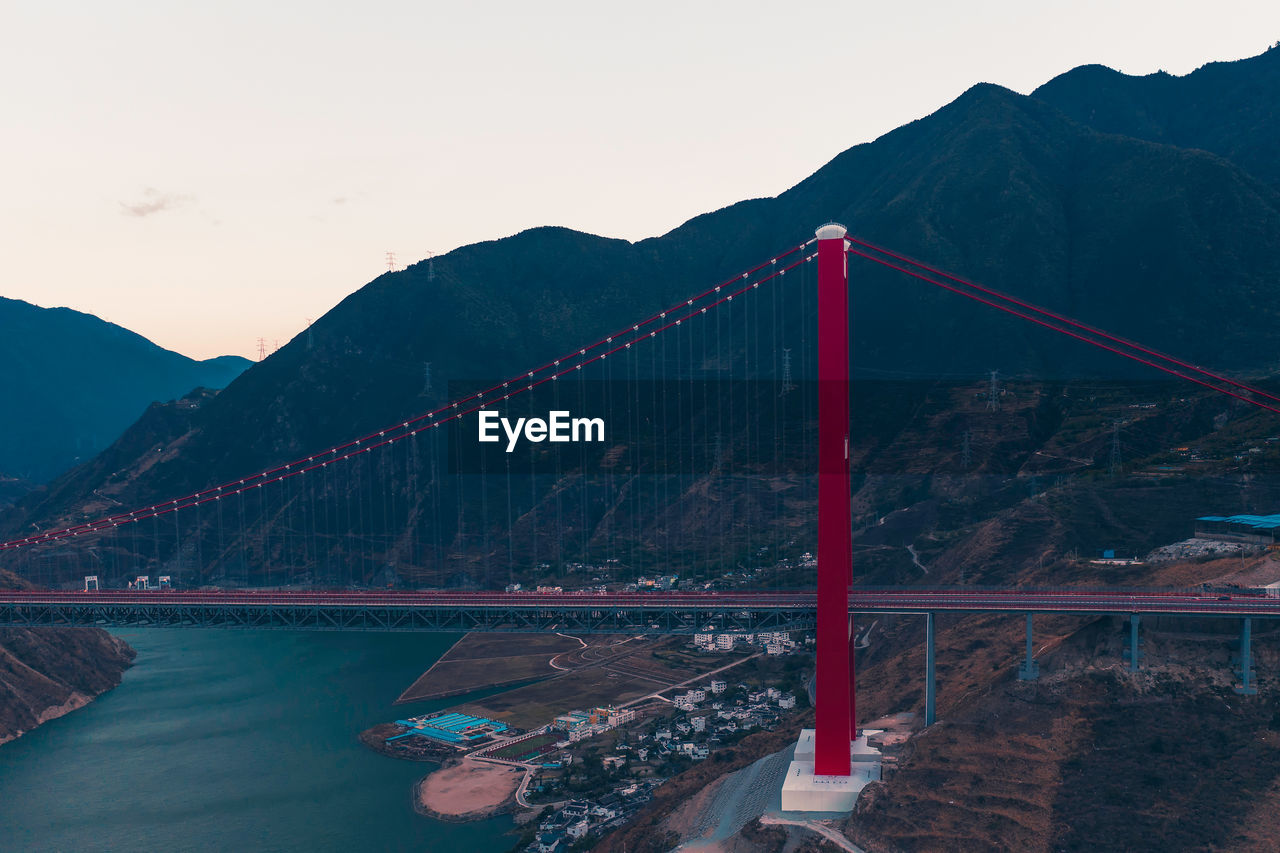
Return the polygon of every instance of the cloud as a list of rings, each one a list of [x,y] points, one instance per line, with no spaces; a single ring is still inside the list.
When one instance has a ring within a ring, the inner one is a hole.
[[[143,191],[141,199],[133,202],[119,202],[122,214],[140,218],[163,212],[177,209],[185,206],[194,201],[194,196],[168,193],[163,193],[153,188],[148,187]]]

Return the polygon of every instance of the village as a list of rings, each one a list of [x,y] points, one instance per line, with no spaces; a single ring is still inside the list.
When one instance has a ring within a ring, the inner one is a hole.
[[[451,754],[462,759],[459,767],[506,767],[521,774],[513,792],[503,800],[505,810],[524,811],[524,832],[518,849],[550,853],[585,847],[584,840],[623,825],[652,798],[652,791],[671,776],[726,749],[751,732],[774,729],[791,711],[810,705],[803,679],[806,656],[795,653],[812,647],[812,636],[796,641],[786,631],[751,634],[696,634],[689,648],[708,661],[730,657],[729,663],[712,668],[706,677],[622,703],[565,711],[542,726],[522,731],[497,720],[451,710],[397,720],[397,733],[386,738],[387,747],[421,745],[435,758]],[[441,811],[424,798],[423,806],[433,814]]]

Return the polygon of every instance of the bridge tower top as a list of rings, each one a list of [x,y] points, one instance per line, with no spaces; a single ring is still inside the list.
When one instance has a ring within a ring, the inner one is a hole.
[[[832,222],[819,227],[816,232],[816,237],[819,241],[833,239],[843,239],[847,234],[847,229],[845,226]]]

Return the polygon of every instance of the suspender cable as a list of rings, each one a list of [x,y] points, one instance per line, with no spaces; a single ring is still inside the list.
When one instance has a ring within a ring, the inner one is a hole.
[[[561,359],[556,360],[484,391],[477,392],[440,408],[344,444],[217,486],[127,513],[0,543],[0,550],[26,547],[86,533],[100,532],[115,524],[130,523],[168,513],[182,507],[213,500],[217,495],[234,494],[284,480],[337,461],[343,461],[387,445],[411,431],[430,429],[479,409],[495,398],[506,399],[579,369],[692,320],[729,300],[812,260],[813,255],[802,255],[787,266],[776,265],[777,260],[802,251],[807,243],[774,258],[774,272],[753,282],[746,273],[730,281],[740,287],[724,294],[720,285],[686,301],[670,311],[660,313]],[[699,307],[696,302],[706,297],[713,300]],[[758,270],[771,265],[767,262],[754,269]]]
[[[1066,324],[1029,313],[1031,309],[1024,310],[1000,303],[996,299],[979,295],[939,280],[935,277],[850,247],[850,253],[952,292],[1104,350],[1269,411],[1280,414],[1279,408],[1217,385],[1204,379],[1146,357],[1089,337],[1081,331],[1074,330]],[[1214,380],[1274,399],[1269,395],[1242,384],[1197,368],[1197,372]]]

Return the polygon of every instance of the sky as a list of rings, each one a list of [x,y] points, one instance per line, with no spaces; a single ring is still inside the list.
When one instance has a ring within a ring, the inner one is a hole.
[[[400,265],[544,224],[635,240],[663,234],[692,217],[746,198],[777,195],[841,152],[936,110],[979,81],[1026,92],[1078,64],[1100,63],[1130,74],[1187,73],[1208,62],[1255,56],[1280,40],[1280,3],[981,0],[965,3],[773,2],[441,2],[376,0],[345,4],[224,0],[217,2],[0,2],[0,177],[0,296],[91,312],[196,359],[231,353],[256,359],[260,337],[270,351],[387,268],[387,251]]]

